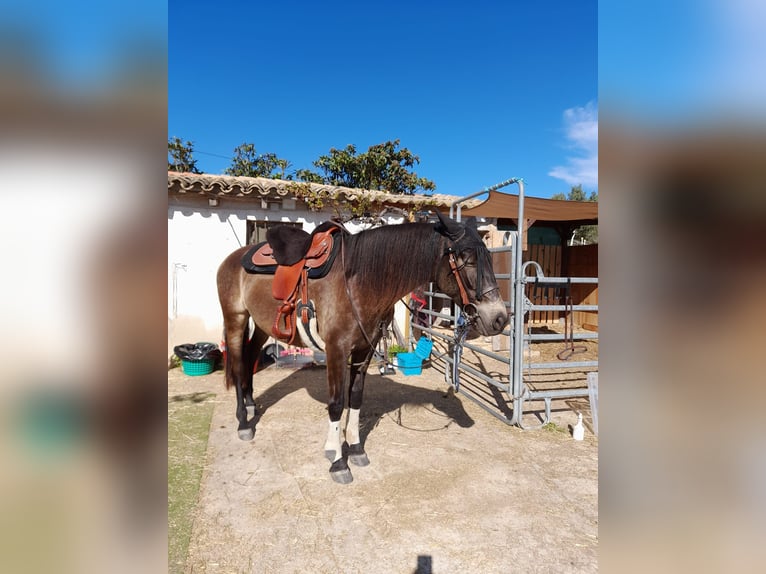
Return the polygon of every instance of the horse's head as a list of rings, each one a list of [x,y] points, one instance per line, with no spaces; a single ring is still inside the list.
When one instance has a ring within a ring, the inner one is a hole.
[[[500,293],[494,274],[491,255],[478,234],[475,218],[470,218],[464,223],[456,222],[436,212],[440,222],[435,225],[435,231],[447,239],[445,251],[438,267],[436,281],[441,291],[450,296],[454,302],[460,305],[474,327],[484,336],[500,334],[508,322],[508,314]]]

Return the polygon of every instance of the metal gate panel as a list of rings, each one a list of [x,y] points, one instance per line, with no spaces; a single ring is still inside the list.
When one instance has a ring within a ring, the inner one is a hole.
[[[494,275],[502,292],[509,295],[504,301],[511,314],[509,325],[496,340],[505,351],[487,349],[480,343],[466,341],[461,330],[461,309],[452,303],[448,314],[434,310],[434,300],[450,301],[449,297],[436,291],[432,283],[424,294],[428,296],[429,307],[421,312],[429,317],[428,326],[412,325],[410,332],[417,329],[440,341],[445,348],[440,353],[435,345],[432,365],[440,364],[444,370],[445,381],[461,394],[507,424],[527,429],[540,427],[551,421],[552,401],[589,397],[589,391],[586,379],[583,387],[565,387],[561,385],[545,388],[531,379],[542,371],[553,371],[552,376],[558,373],[594,371],[598,369],[598,360],[574,361],[565,360],[532,362],[530,352],[524,359],[524,350],[534,343],[563,341],[598,341],[598,333],[566,333],[533,333],[530,322],[524,329],[524,317],[536,311],[560,311],[572,320],[576,311],[598,311],[598,305],[550,304],[534,304],[527,296],[528,287],[570,286],[576,284],[598,284],[598,278],[574,277],[545,277],[539,264],[534,261],[522,262],[523,224],[516,232],[510,232],[510,242],[506,246],[489,249],[495,259],[508,257],[507,272]],[[518,221],[523,221],[524,180],[514,178],[475,194],[466,197],[453,204],[450,215],[459,202],[514,183],[519,185],[519,208]],[[480,360],[484,356],[500,369],[487,373],[462,355],[467,350]],[[530,410],[526,414],[537,418],[537,424],[531,425],[525,423],[525,408],[529,403],[541,401],[544,407]],[[433,326],[436,320],[449,322],[453,330],[442,331]],[[532,276],[526,276],[530,266],[536,273]],[[457,220],[460,220],[460,206],[457,205]]]

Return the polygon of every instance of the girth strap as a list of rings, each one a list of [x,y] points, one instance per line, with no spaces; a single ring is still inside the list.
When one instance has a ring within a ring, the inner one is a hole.
[[[272,327],[272,335],[276,338],[286,342],[291,345],[295,339],[296,331],[295,324],[296,306],[299,301],[298,292],[300,288],[302,298],[307,301],[307,270],[300,261],[298,264],[287,268],[281,268],[277,271],[289,272],[289,274],[297,274],[298,277],[295,283],[289,282],[293,287],[291,292],[280,291],[280,287],[284,288],[285,282],[280,285],[277,279],[280,277],[278,272],[271,287],[275,298],[282,299],[282,303],[278,307],[274,323]]]

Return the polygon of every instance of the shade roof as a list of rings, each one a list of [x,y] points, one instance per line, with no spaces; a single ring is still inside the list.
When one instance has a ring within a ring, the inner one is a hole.
[[[546,199],[524,196],[524,218],[534,220],[533,225],[543,225],[556,226],[566,224],[567,222],[578,225],[593,225],[598,223],[598,202],[557,200]],[[518,210],[519,196],[495,191],[491,191],[486,201],[472,208],[462,209],[461,216],[471,216],[518,219]]]

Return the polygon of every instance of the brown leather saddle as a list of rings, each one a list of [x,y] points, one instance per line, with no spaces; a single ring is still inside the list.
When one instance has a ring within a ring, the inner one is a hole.
[[[272,336],[289,344],[295,339],[297,314],[310,336],[309,324],[316,314],[313,304],[308,297],[308,279],[317,279],[325,276],[331,268],[341,241],[340,237],[334,237],[342,228],[334,222],[325,222],[310,234],[298,228],[287,226],[278,226],[267,230],[267,241],[254,246],[246,252],[242,259],[243,266],[248,272],[273,275],[272,288],[272,296],[281,303],[277,306],[275,321],[272,326]]]

